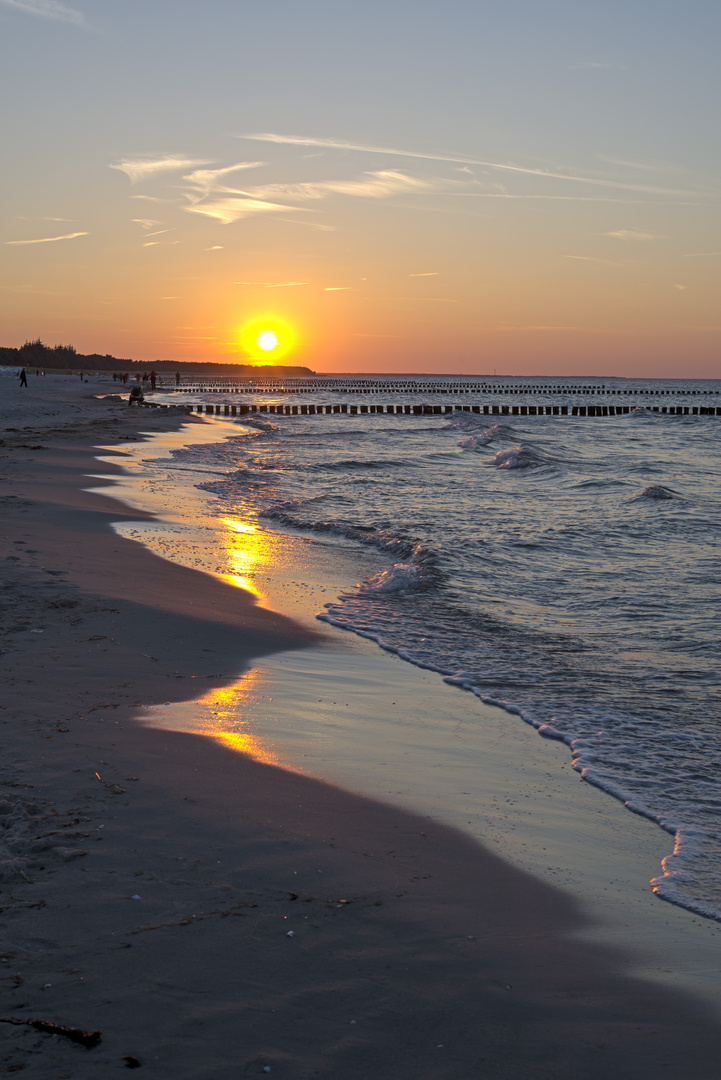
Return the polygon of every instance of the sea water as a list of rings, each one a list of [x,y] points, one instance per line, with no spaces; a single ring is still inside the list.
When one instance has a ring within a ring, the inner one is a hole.
[[[487,416],[461,412],[442,416],[350,415],[245,417],[237,421],[237,437],[177,449],[163,471],[212,495],[210,511],[276,530],[326,537],[364,554],[364,573],[354,589],[330,600],[317,618],[371,639],[411,663],[439,673],[452,691],[464,690],[507,711],[509,724],[525,721],[547,737],[565,742],[582,777],[675,835],[675,849],[652,886],[661,896],[699,913],[721,919],[721,733],[719,579],[719,529],[721,525],[721,417],[665,415],[641,408],[628,415],[603,418]],[[721,384],[701,381],[693,386],[718,396]],[[323,402],[349,400],[328,394]],[[211,394],[204,401],[228,400]]]

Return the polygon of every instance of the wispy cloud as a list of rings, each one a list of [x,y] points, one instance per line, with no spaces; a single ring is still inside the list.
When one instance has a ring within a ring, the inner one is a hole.
[[[578,69],[587,70],[597,69],[604,70],[612,69],[620,67],[621,65],[607,62],[595,61],[577,61],[573,66]]]
[[[324,291],[348,291],[353,287],[347,286],[345,287],[325,287]]]
[[[233,173],[244,170],[258,168],[264,166],[265,162],[243,162],[217,169],[198,169],[183,177],[191,186],[194,190],[194,196],[198,201],[206,197],[212,192],[232,192],[233,190],[223,186],[221,182],[223,178]]]
[[[609,203],[627,205],[647,204],[647,200],[609,197],[605,196],[586,196],[542,194],[513,194],[504,192],[450,192],[456,197],[488,199],[529,200],[552,201],[565,201],[603,203]]]
[[[603,334],[610,332],[607,328],[588,327],[573,325],[548,325],[544,324],[534,325],[517,325],[506,323],[498,325],[483,327],[485,329],[502,333],[511,332],[536,332],[540,331]]]
[[[298,206],[288,206],[249,197],[229,197],[186,207],[188,211],[208,216],[220,221],[224,224],[230,224],[248,217],[265,213],[290,212],[298,212]]]
[[[438,276],[440,272],[421,272],[419,273],[412,273],[407,276],[411,277],[419,277]]]
[[[129,196],[130,199],[154,202],[157,203],[174,203],[176,200],[141,194],[135,194]]]
[[[191,159],[173,155],[160,158],[138,158],[126,159],[110,165],[110,168],[124,173],[133,184],[162,172],[175,171],[213,163],[206,159]]]
[[[140,225],[144,230],[148,230],[153,228],[154,226],[164,224],[161,221],[152,219],[132,219],[132,222]]]
[[[642,162],[625,159],[599,153],[596,155],[599,160],[612,164],[637,170],[660,172],[675,168],[673,165],[663,165],[653,162]]]
[[[285,136],[272,133],[262,133],[238,136],[245,139],[270,143],[320,147],[369,153],[408,157],[417,159],[441,161],[457,164],[474,165],[492,169],[558,180],[643,192],[649,194],[681,195],[698,194],[694,192],[631,184],[619,181],[582,176],[575,174],[556,173],[546,170],[455,155],[449,155],[420,152],[363,144],[356,144],[340,140],[294,136]]]
[[[53,242],[63,240],[68,240],[83,236],[89,235],[89,232],[75,232],[60,236],[23,240],[16,240],[4,241],[8,245],[15,245],[17,246]]]
[[[566,254],[562,256],[568,259],[598,263],[615,266],[623,265],[621,263],[611,260],[601,258],[569,254]]]
[[[227,225],[247,217],[263,213],[296,212],[305,208],[275,200],[291,200],[296,203],[322,200],[333,195],[380,199],[399,194],[415,194],[436,190],[438,183],[421,180],[396,171],[379,171],[365,174],[360,180],[337,181],[333,180],[299,183],[282,183],[258,186],[243,190],[222,187],[220,191],[221,197],[209,198],[185,207],[188,211],[212,217]]]
[[[65,296],[69,294],[45,290],[39,290],[32,284],[24,284],[15,286],[5,285],[0,286],[0,290],[23,294],[24,295],[62,296]],[[61,331],[51,331],[59,333]]]
[[[27,14],[44,18],[73,24],[77,26],[87,26],[82,13],[55,0],[0,0],[6,6],[20,11]]]
[[[515,325],[504,323],[493,328],[493,329],[503,331],[577,331],[582,328],[574,325],[549,325],[545,324],[531,325]]]
[[[334,180],[287,184],[275,184],[252,188],[250,194],[263,198],[281,197],[299,200],[320,200],[334,194],[366,198],[386,198],[394,195],[436,190],[439,181],[431,182],[419,179],[397,171],[366,172],[361,180]]]
[[[689,287],[683,284],[675,284],[674,283],[673,288],[679,291],[686,291],[687,289]]]
[[[280,288],[300,286],[305,286],[311,284],[308,282],[301,282],[297,281],[293,282],[262,282],[236,281],[232,283],[241,286],[249,286],[269,288]]]
[[[293,224],[311,228],[323,231],[337,231],[335,226],[321,223],[310,219],[297,220],[286,217],[282,219],[285,224]]]
[[[620,229],[618,230],[605,233],[604,235],[624,241],[651,241],[657,239],[662,239],[661,235],[630,229]]]
[[[364,296],[363,300],[374,302],[394,302],[392,303],[406,302],[412,304],[424,304],[432,302],[447,303],[458,303],[458,299],[433,297],[403,296]]]
[[[687,253],[683,254],[682,257],[691,258],[701,258],[708,257],[717,256],[721,255],[721,251],[710,251],[712,252],[707,252]]]

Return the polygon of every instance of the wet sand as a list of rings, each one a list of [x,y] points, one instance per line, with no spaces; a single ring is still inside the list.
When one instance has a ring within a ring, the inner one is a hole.
[[[250,595],[196,571],[174,565],[110,531],[110,521],[139,516],[107,496],[84,493],[88,474],[97,473],[92,447],[179,422],[176,418],[83,399],[92,389],[46,378],[41,395],[76,395],[78,399],[39,406],[40,389],[17,404],[15,383],[4,389],[5,432],[1,433],[3,602],[0,611],[5,692],[0,718],[4,747],[2,773],[2,1017],[41,1019],[104,1033],[94,1050],[25,1026],[2,1024],[4,1071],[31,1077],[88,1077],[127,1068],[129,1054],[157,1077],[222,1078],[265,1073],[291,1077],[634,1077],[716,1077],[721,1039],[714,1013],[701,1000],[629,974],[630,958],[617,949],[578,938],[590,917],[570,895],[509,864],[456,829],[236,752],[203,736],[166,731],[137,722],[137,707],[183,701],[231,684],[260,659],[324,654],[310,626],[258,606]]]

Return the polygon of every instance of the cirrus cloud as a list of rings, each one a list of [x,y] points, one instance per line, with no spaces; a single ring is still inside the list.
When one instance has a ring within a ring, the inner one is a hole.
[[[65,22],[80,26],[87,26],[82,13],[56,0],[0,0],[6,6],[20,11],[27,14],[52,20]]]
[[[275,133],[242,134],[238,138],[269,143],[302,146],[314,146],[330,149],[406,157],[485,167],[490,169],[551,179],[653,194],[661,194],[675,196],[700,194],[697,192],[628,183],[605,178],[597,178],[575,174],[555,172],[546,169],[536,168],[457,155],[410,151],[402,149],[355,143],[335,139],[280,135]]]
[[[14,245],[18,246],[52,242],[63,240],[67,240],[89,235],[89,232],[74,232],[74,233],[58,236],[34,239],[20,240],[14,240],[4,241],[8,245]]]
[[[123,172],[129,179],[132,184],[164,172],[192,168],[213,163],[206,159],[191,159],[173,155],[168,155],[160,158],[133,158],[123,160],[109,166],[112,169]]]
[[[230,224],[248,217],[264,213],[287,212],[298,212],[298,207],[284,205],[243,195],[237,198],[221,198],[211,202],[194,205],[186,207],[188,211],[214,218],[224,224]]]
[[[634,241],[650,241],[663,238],[660,235],[632,229],[621,229],[605,233],[604,235],[625,241],[633,240]]]

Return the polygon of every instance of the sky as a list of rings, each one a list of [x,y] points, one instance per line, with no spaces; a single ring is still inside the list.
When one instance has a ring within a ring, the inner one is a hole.
[[[684,6],[662,0],[364,0],[264,0],[263,4],[232,0],[0,0],[0,49],[2,226],[0,240],[0,345],[20,346],[27,338],[135,360],[207,360],[304,364],[317,371],[617,375],[633,377],[720,377],[721,316],[718,305],[721,252],[719,109],[721,10],[717,3],[691,0]],[[277,348],[259,352],[255,341],[262,330],[275,333]]]

